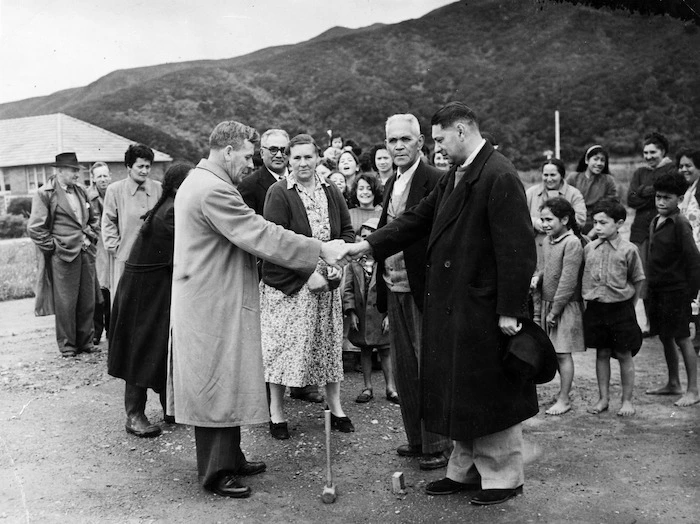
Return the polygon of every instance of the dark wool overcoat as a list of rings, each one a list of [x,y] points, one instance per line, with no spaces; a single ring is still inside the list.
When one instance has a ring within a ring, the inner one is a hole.
[[[527,315],[527,300],[529,283],[536,264],[535,244],[524,190],[512,163],[486,143],[477,155],[458,185],[454,188],[455,168],[445,174],[432,192],[415,207],[367,238],[377,257],[387,257],[424,236],[429,236],[426,269],[426,289],[424,299],[421,368],[422,413],[427,430],[458,440],[470,440],[506,429],[536,414],[538,410],[535,385],[509,381],[504,373],[502,362],[507,337],[501,334],[498,324],[499,315],[522,317]]]

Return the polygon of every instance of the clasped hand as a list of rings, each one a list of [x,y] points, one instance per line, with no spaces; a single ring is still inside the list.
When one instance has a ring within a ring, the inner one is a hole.
[[[341,240],[337,239],[322,243],[320,256],[328,265],[336,267],[341,267],[347,264],[352,260],[356,260],[363,255],[371,252],[371,248],[368,242],[364,241],[352,244],[346,243]]]

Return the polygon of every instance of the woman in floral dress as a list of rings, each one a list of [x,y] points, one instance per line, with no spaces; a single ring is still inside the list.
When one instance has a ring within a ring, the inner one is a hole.
[[[270,430],[273,437],[280,439],[290,438],[284,412],[283,399],[286,386],[301,387],[311,384],[325,385],[327,403],[331,411],[332,428],[346,432],[355,431],[351,421],[345,414],[340,403],[339,384],[343,377],[342,354],[343,322],[341,294],[339,288],[341,271],[320,262],[314,273],[309,277],[264,261],[262,268],[262,280],[260,288],[263,361],[266,381],[270,387]],[[265,218],[295,232],[326,241],[338,238],[352,243],[355,237],[345,200],[337,187],[315,174],[315,167],[319,160],[317,145],[310,135],[298,135],[289,142],[288,153],[291,173],[287,178],[276,183],[268,189],[264,210]]]

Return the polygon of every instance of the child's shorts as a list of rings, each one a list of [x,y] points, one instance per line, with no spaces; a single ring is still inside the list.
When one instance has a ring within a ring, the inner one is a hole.
[[[685,338],[690,336],[689,324],[691,320],[691,302],[692,298],[687,290],[670,291],[656,290],[650,287],[647,295],[649,309],[648,313],[651,333],[666,338]]]
[[[632,300],[622,302],[606,303],[592,301],[587,303],[583,318],[585,343],[587,347],[601,349],[611,349],[614,355],[629,352],[634,356],[639,352],[642,344],[642,334],[636,319],[636,315]]]

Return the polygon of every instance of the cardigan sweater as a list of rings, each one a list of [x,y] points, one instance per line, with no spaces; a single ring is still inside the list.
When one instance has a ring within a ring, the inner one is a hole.
[[[294,232],[308,237],[312,236],[311,227],[308,220],[306,210],[297,192],[296,187],[287,180],[283,179],[270,186],[266,196],[263,213],[264,218]],[[328,202],[328,210],[330,226],[331,239],[341,239],[349,243],[354,243],[355,235],[346,203],[340,191],[335,185],[321,182]],[[267,261],[263,261],[262,268],[262,279],[264,283],[281,291],[289,296],[299,291],[308,280],[308,275],[297,272],[277,265]]]

